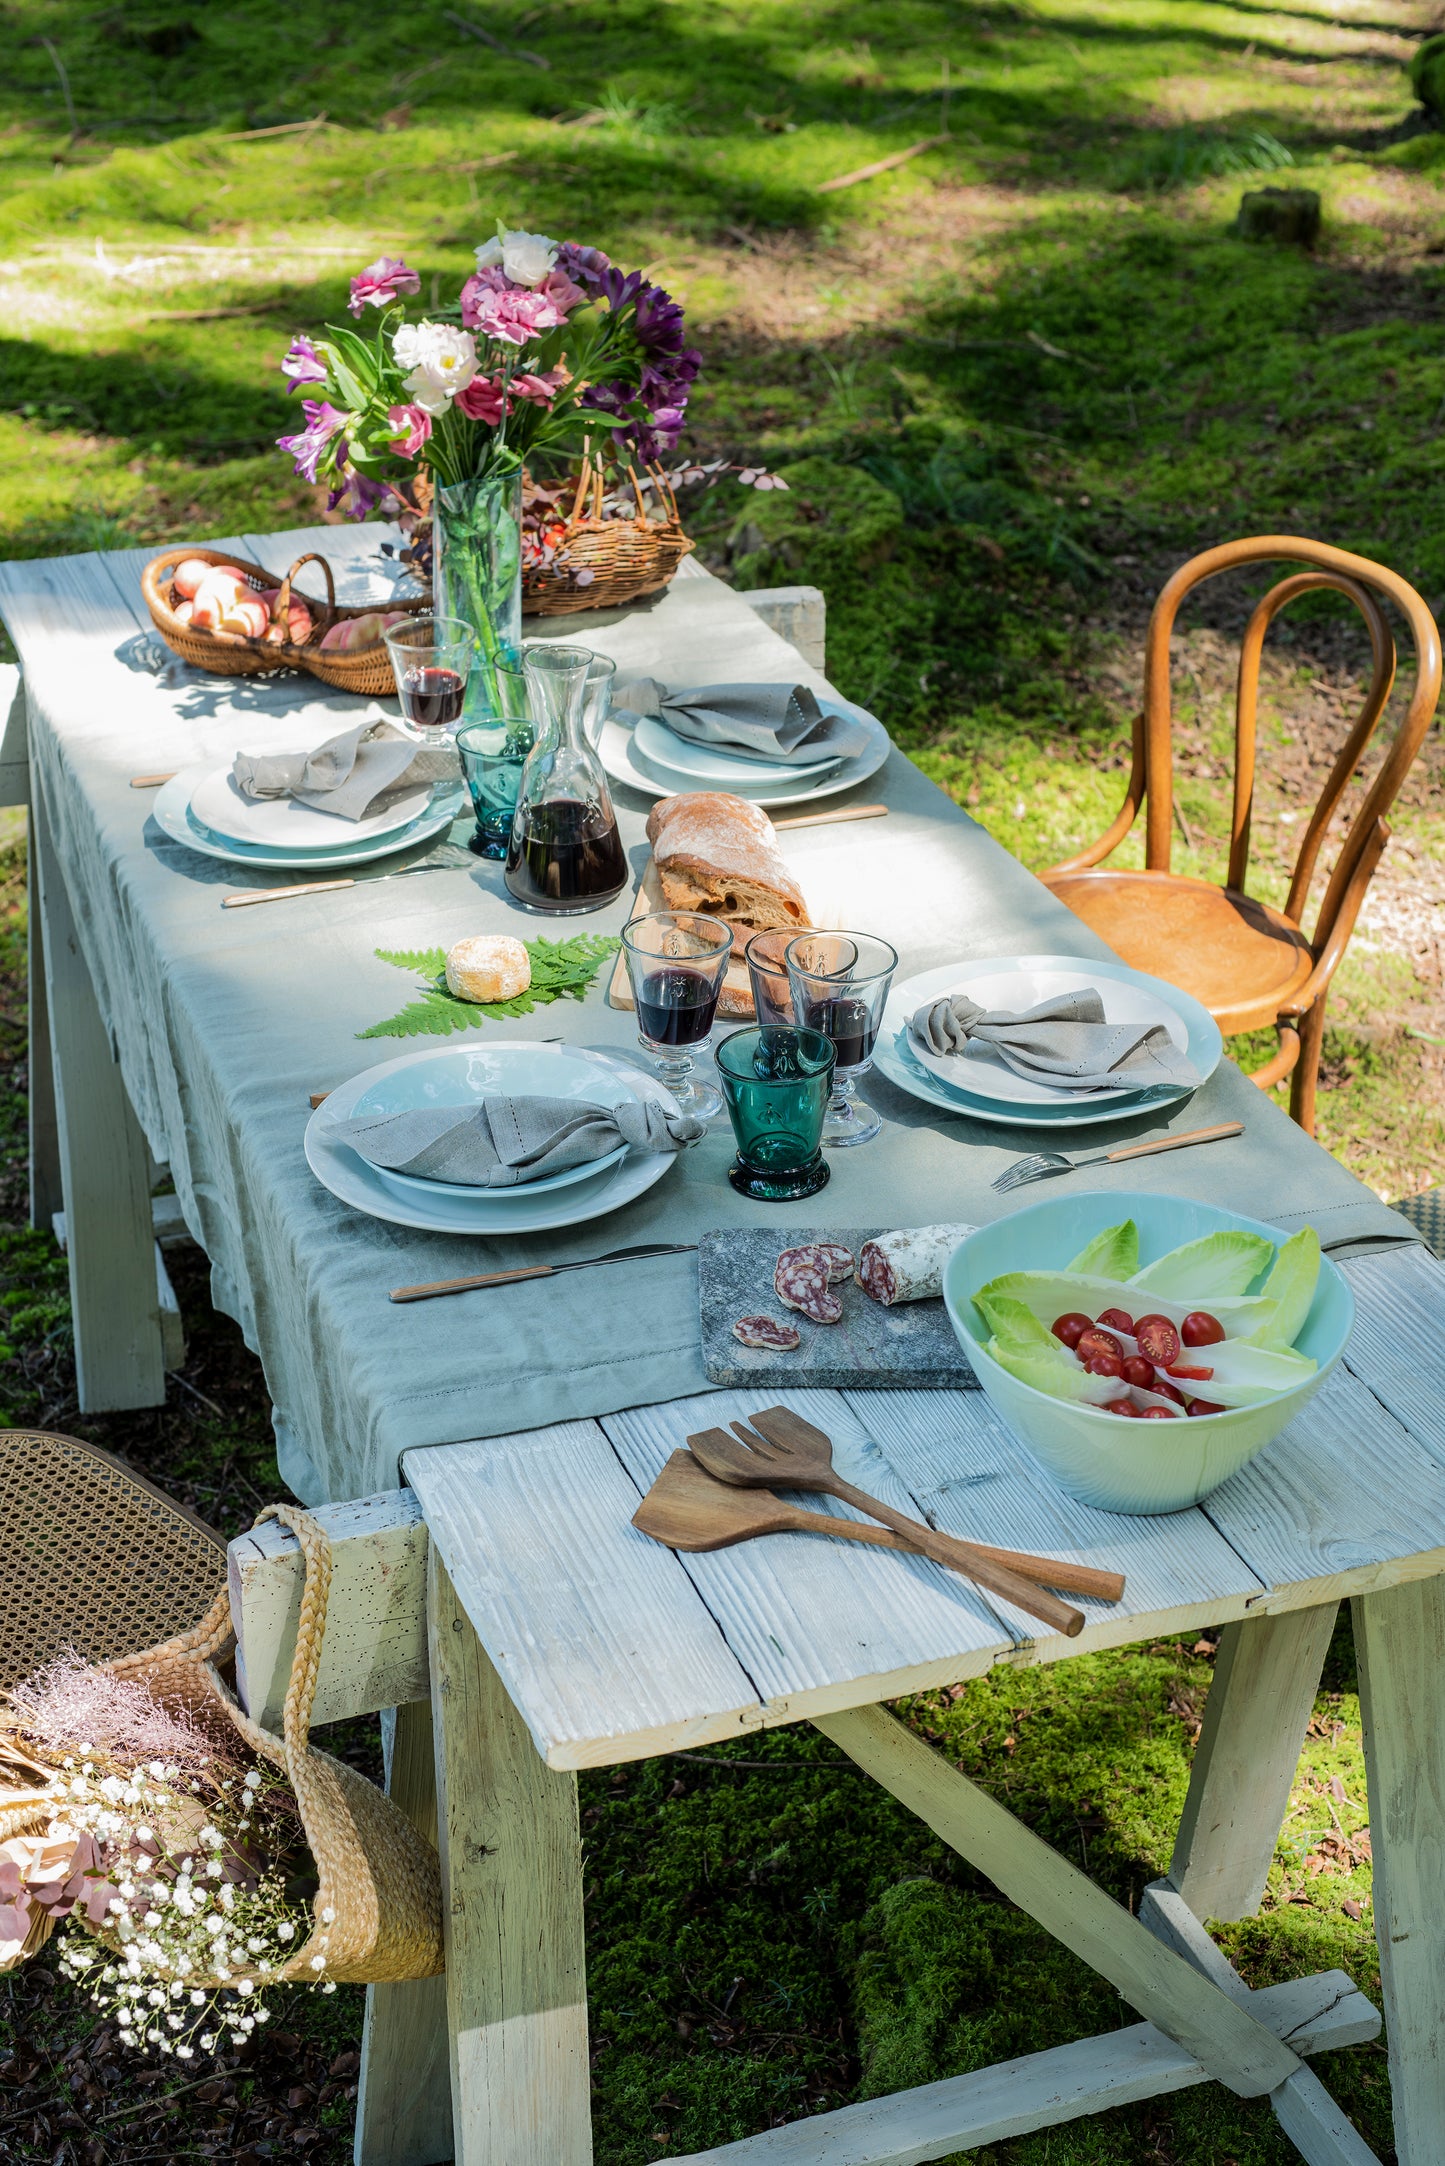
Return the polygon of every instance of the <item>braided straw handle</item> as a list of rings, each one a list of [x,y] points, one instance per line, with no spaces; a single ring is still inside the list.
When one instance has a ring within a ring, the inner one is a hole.
[[[259,1525],[272,1518],[287,1527],[297,1540],[303,1552],[304,1582],[291,1672],[283,1709],[283,1736],[289,1760],[302,1761],[309,1747],[310,1726],[324,1638],[332,1570],[332,1554],[329,1539],[317,1519],[303,1508],[278,1503],[263,1510],[255,1524]]]
[[[308,552],[294,561],[282,581],[276,604],[276,618],[286,630],[285,645],[293,644],[290,631],[289,614],[293,580],[305,564],[315,562],[321,567],[327,590],[327,598],[318,640],[329,631],[335,618],[336,604],[334,576],[328,560],[318,552]],[[262,1518],[272,1515],[263,1513]]]

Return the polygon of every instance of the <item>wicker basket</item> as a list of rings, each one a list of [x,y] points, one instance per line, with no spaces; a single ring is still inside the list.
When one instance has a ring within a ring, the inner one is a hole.
[[[240,556],[179,544],[152,560],[142,572],[142,590],[154,624],[165,643],[188,664],[219,674],[253,675],[291,668],[304,670],[339,689],[372,697],[393,695],[396,688],[389,653],[383,641],[356,651],[322,651],[318,642],[335,622],[377,614],[378,604],[338,605],[329,561],[313,552],[297,558],[282,581],[275,613],[286,634],[281,644],[233,633],[196,630],[178,620],[172,605],[172,577],[177,564],[189,559],[236,569],[259,589],[271,590],[272,576]],[[294,578],[306,563],[319,564],[328,593],[324,605],[303,596],[316,624],[316,638],[302,646],[290,642],[288,612]],[[389,602],[388,609],[416,613],[430,609],[428,597]]]
[[[604,477],[601,468],[588,457],[582,462],[566,533],[552,565],[522,570],[523,614],[551,615],[618,606],[667,587],[682,560],[695,546],[683,531],[674,495],[664,476],[655,468],[647,469],[665,510],[662,519],[650,516],[638,476],[628,470],[637,504],[637,518],[603,518]],[[578,572],[592,574],[579,586]]]
[[[323,1639],[331,1566],[329,1545],[319,1523],[298,1508],[279,1506],[267,1512],[293,1529],[305,1555],[305,1583],[281,1739],[250,1722],[219,1671],[233,1647],[226,1581],[226,1552],[221,1538],[111,1457],[71,1438],[30,1432],[0,1432],[0,1688],[68,1648],[124,1674],[143,1677],[161,1701],[182,1707],[205,1725],[233,1734],[284,1773],[292,1788],[319,1877],[311,1933],[274,1978],[314,1981],[313,1957],[325,1957],[325,1976],[340,1982],[395,1982],[435,1975],[444,1967],[438,1862],[434,1851],[390,1801],[358,1772],[309,1744],[309,1723]],[[44,1829],[55,1808],[6,1785],[0,1760],[0,1836]],[[158,1627],[166,1636],[140,1653],[123,1652]],[[195,1977],[198,1987],[225,1982]]]

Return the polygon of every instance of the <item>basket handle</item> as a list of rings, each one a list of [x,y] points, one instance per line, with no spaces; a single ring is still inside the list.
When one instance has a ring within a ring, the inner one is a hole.
[[[318,552],[307,552],[292,563],[281,584],[276,605],[277,618],[286,633],[282,644],[292,645],[289,616],[293,580],[306,563],[314,562],[321,566],[327,590],[327,598],[320,636],[324,637],[331,627],[335,617],[336,605],[334,577],[328,560]]]
[[[291,1671],[283,1709],[283,1737],[289,1758],[304,1758],[309,1745],[310,1723],[323,1647],[332,1570],[331,1542],[317,1518],[298,1506],[275,1504],[262,1511],[254,1525],[273,1519],[291,1530],[303,1551],[304,1582]]]

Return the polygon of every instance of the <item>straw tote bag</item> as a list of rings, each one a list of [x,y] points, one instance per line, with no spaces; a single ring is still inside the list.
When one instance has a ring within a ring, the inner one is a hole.
[[[324,1635],[331,1571],[330,1545],[318,1521],[299,1507],[277,1505],[262,1514],[291,1528],[304,1552],[305,1584],[280,1739],[249,1720],[220,1670],[233,1651],[224,1545],[213,1531],[110,1456],[73,1439],[40,1432],[0,1432],[0,1689],[68,1648],[123,1675],[142,1678],[162,1703],[176,1706],[216,1732],[233,1732],[289,1780],[319,1879],[308,1937],[273,1978],[316,1980],[315,1957],[324,1958],[324,1976],[339,1982],[396,1982],[434,1975],[444,1968],[437,1854],[398,1809],[363,1775],[310,1743],[309,1726]],[[56,1802],[6,1782],[0,1765],[0,1837],[43,1830]],[[166,1617],[194,1619],[203,1601],[205,1614],[140,1652],[119,1652],[127,1636]],[[196,1976],[196,1986],[225,1983]]]

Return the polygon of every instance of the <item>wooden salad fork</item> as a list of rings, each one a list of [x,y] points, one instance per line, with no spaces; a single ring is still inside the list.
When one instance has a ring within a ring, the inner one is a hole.
[[[831,1440],[820,1430],[780,1406],[751,1417],[752,1428],[734,1422],[734,1435],[719,1428],[688,1436],[689,1449],[710,1474],[741,1486],[795,1488],[834,1495],[878,1520],[939,1563],[966,1576],[1069,1637],[1077,1636],[1085,1624],[1083,1613],[1057,1598],[1017,1568],[1025,1563],[1033,1575],[1046,1573],[1051,1584],[1087,1578],[1086,1592],[1117,1600],[1123,1584],[1119,1577],[1057,1562],[990,1551],[943,1533],[905,1515],[846,1481],[833,1467]]]
[[[766,1534],[787,1531],[823,1534],[919,1555],[913,1543],[883,1527],[845,1520],[789,1504],[764,1487],[743,1489],[712,1477],[689,1450],[673,1452],[633,1515],[633,1526],[666,1546],[691,1552],[711,1551]]]

